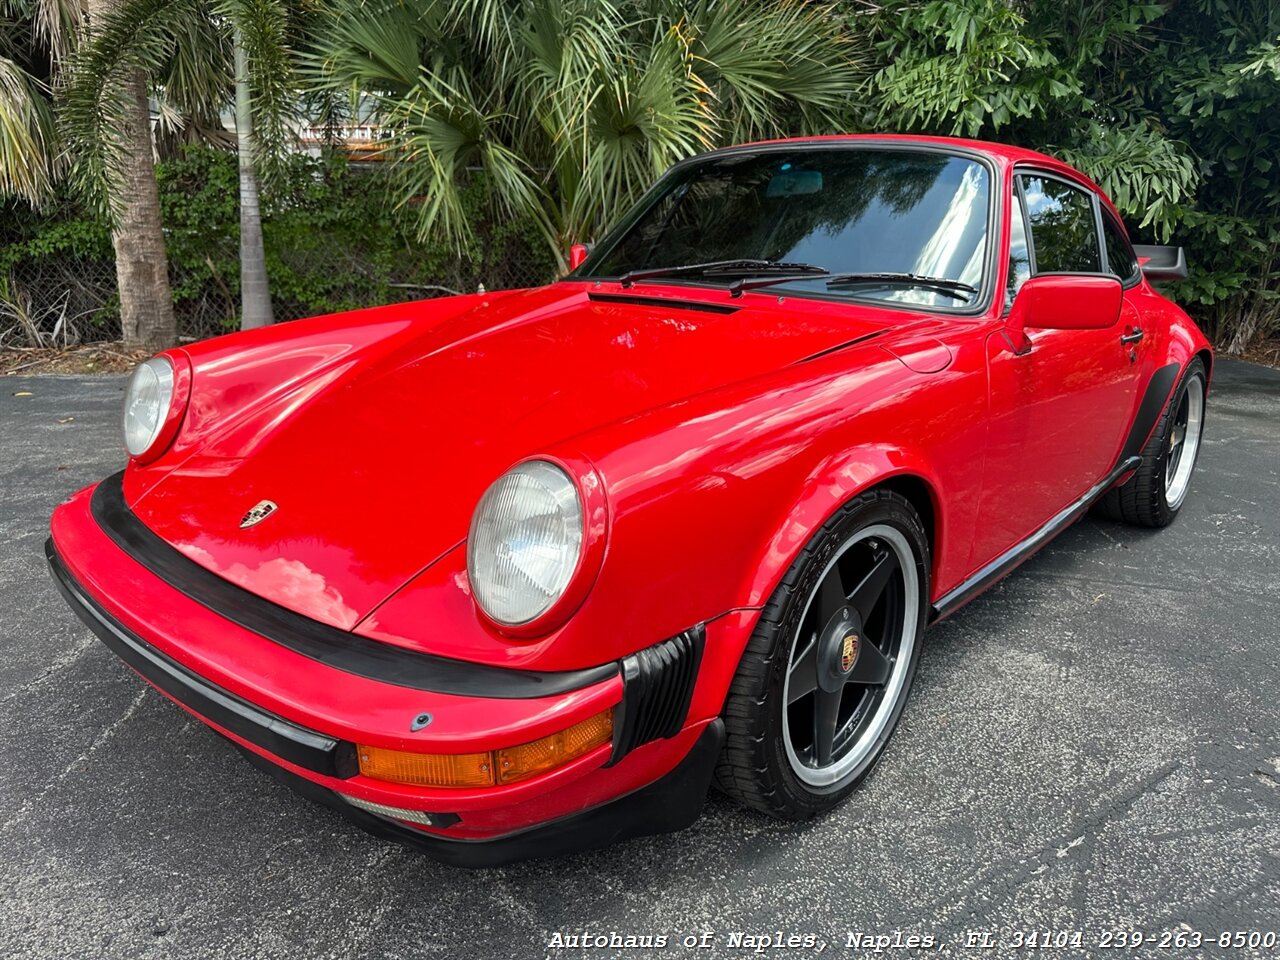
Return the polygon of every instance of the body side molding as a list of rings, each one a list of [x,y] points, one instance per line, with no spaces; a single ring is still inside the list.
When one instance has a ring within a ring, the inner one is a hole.
[[[930,623],[934,623],[946,617],[1008,574],[1076,520],[1118,480],[1142,464],[1139,456],[1123,457],[1116,467],[1078,499],[1062,510],[1031,535],[991,561],[939,599],[933,606]]]

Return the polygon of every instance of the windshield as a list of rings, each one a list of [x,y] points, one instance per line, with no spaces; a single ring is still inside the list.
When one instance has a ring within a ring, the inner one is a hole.
[[[980,300],[988,242],[989,173],[984,165],[973,159],[927,151],[845,147],[841,149],[775,149],[719,155],[674,172],[638,214],[632,214],[573,277],[612,278],[698,264],[717,265],[717,270],[685,269],[658,282],[722,284],[759,271],[750,265],[725,269],[727,260],[768,261],[822,269],[840,279],[811,274],[776,283],[776,290],[964,309]],[[938,281],[951,282],[952,288],[939,288]]]

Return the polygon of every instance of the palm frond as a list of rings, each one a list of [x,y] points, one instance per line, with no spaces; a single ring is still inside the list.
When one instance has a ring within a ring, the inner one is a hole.
[[[197,14],[177,23],[172,54],[158,73],[152,78],[158,99],[162,99],[168,108],[185,117],[216,115],[230,104],[233,96],[232,77],[232,48],[226,24],[207,0],[199,0]]]
[[[486,98],[466,72],[455,68],[446,75],[423,74],[410,97],[403,101],[395,118],[399,133],[390,151],[402,180],[402,203],[418,202],[418,230],[421,236],[437,229],[461,248],[472,238],[472,228],[463,206],[461,188],[469,167],[487,160],[497,165],[491,172],[500,202],[511,212],[527,213],[538,201],[538,187],[511,151],[501,148],[498,131],[506,115],[486,111]]]
[[[460,197],[476,166],[483,168],[495,204],[533,220],[559,258],[567,241],[588,239],[640,195],[670,163],[731,138],[777,133],[823,132],[834,127],[863,76],[860,48],[842,38],[842,21],[828,4],[783,0],[348,0],[334,0],[332,21],[310,55],[307,69],[322,77],[328,89],[374,97],[380,121],[394,133],[388,156],[398,161],[401,202],[418,205],[418,226],[467,243],[468,228]]]
[[[804,132],[823,132],[838,125],[838,117],[866,75],[865,57],[841,31],[833,9],[825,4],[761,3],[756,0],[701,0],[687,8],[686,28],[697,63],[696,72],[716,97],[727,140],[742,140]],[[808,119],[808,131],[793,129],[797,110]]]
[[[59,63],[66,59],[74,49],[83,26],[86,9],[85,0],[33,0],[34,35],[49,49],[53,63]]]
[[[445,27],[449,30],[459,30],[469,36],[482,48],[492,53],[508,49],[512,44],[518,29],[517,22],[523,3],[509,0],[451,0],[446,4]]]
[[[288,44],[288,25],[285,5],[275,0],[218,0],[217,8],[239,34],[247,58],[252,116],[255,165],[270,180],[279,173],[293,139],[292,123],[297,117],[295,93],[297,85],[292,56]]]
[[[186,19],[194,15],[199,0],[137,0],[101,17],[94,27],[92,42],[80,47],[67,62],[67,79],[59,114],[70,156],[72,181],[88,202],[114,217],[121,199],[109,186],[120,181],[123,170],[123,145],[120,132],[128,128],[122,82],[130,70],[139,69],[152,76],[160,72],[173,50],[174,40]]]
[[[631,204],[652,183],[653,179],[675,161],[713,145],[715,122],[707,90],[693,71],[693,59],[686,39],[678,27],[663,29],[657,23],[648,50],[642,48],[634,58],[615,65],[601,77],[602,89],[592,103],[582,158],[581,183],[568,204],[565,228],[567,237],[593,235],[600,223]]]
[[[348,0],[335,4],[322,29],[318,31],[313,47],[304,54],[302,71],[316,86],[396,97],[410,96],[421,70],[429,37],[439,37],[443,28],[440,9],[433,3],[412,3],[395,0]]]
[[[48,98],[50,91],[9,59],[0,57],[0,193],[20,196],[35,205],[47,196],[57,169],[55,128]]]

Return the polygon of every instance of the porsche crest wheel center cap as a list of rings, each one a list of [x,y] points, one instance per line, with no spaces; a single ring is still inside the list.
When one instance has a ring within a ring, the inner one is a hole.
[[[856,632],[852,632],[845,636],[842,642],[841,653],[841,671],[847,673],[852,669],[857,657],[859,641],[859,637]]]
[[[844,605],[833,615],[819,635],[818,672],[819,686],[828,691],[838,690],[846,683],[849,675],[856,665],[862,641],[862,625],[856,610]]]

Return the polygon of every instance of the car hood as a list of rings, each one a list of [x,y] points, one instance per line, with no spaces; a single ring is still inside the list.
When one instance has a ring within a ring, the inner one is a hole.
[[[131,506],[145,524],[192,559],[238,585],[314,619],[350,630],[385,598],[465,537],[472,512],[484,489],[512,464],[589,430],[772,370],[911,319],[910,315],[831,304],[750,296],[730,312],[723,293],[699,306],[633,290],[601,295],[578,283],[494,297],[440,321],[429,302],[398,308],[404,323],[339,366],[308,375],[297,387],[267,394],[197,439],[182,461],[149,486],[134,485]],[[235,372],[236,354],[226,351],[207,361],[194,349],[192,407],[200,405],[204,366],[225,383]],[[263,520],[243,528],[247,513],[265,500],[275,507]],[[284,327],[275,348],[286,351],[292,342]]]

